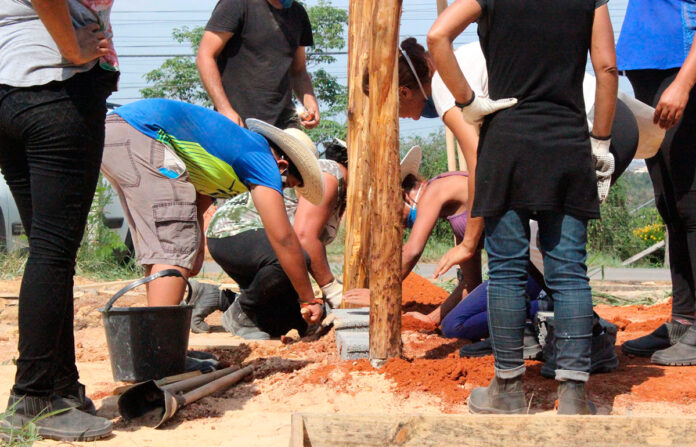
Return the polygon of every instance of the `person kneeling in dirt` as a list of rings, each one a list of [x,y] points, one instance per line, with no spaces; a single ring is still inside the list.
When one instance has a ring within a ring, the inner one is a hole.
[[[321,203],[323,196],[323,178],[316,159],[309,146],[313,144],[307,135],[297,129],[282,130],[258,120],[247,119],[247,130],[214,111],[199,106],[166,99],[145,99],[120,107],[107,117],[105,147],[101,170],[117,192],[126,215],[134,242],[138,262],[145,267],[146,276],[164,269],[176,269],[186,277],[194,276],[200,269],[203,261],[202,213],[210,206],[212,197],[229,198],[245,192],[249,193],[267,230],[268,242],[291,282],[308,321],[317,322],[323,314],[323,301],[315,299],[301,246],[286,214],[282,194],[283,186],[296,187],[299,194],[312,203]],[[148,287],[148,305],[153,306],[178,305],[182,299],[185,285],[178,279],[163,278]]]
[[[195,304],[191,328],[195,332],[206,332],[210,329],[203,319],[215,310],[224,311],[222,325],[229,332],[247,339],[266,339],[282,335],[295,328],[301,335],[305,333],[308,324],[301,318],[297,301],[297,293],[269,243],[268,227],[264,227],[253,204],[245,194],[228,201],[219,208],[211,220],[206,233],[209,251],[215,260],[231,278],[239,284],[242,293],[237,295],[206,284],[207,291]],[[336,139],[326,145],[325,159],[319,159],[319,165],[324,176],[325,191],[323,201],[317,205],[311,203],[303,197],[297,197],[292,189],[286,189],[284,196],[287,213],[294,222],[294,228],[308,257],[309,270],[319,286],[328,305],[334,308],[340,305],[342,297],[342,285],[331,272],[325,247],[334,240],[346,205],[347,151],[344,141]]]

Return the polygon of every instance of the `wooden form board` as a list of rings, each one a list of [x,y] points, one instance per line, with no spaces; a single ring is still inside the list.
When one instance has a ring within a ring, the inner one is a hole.
[[[629,416],[560,416],[547,414],[539,415],[448,415],[330,414],[294,413],[292,417],[290,447],[327,447],[331,446],[356,447],[436,447],[449,446],[453,447],[540,446],[576,447],[691,446],[696,445],[696,417],[678,416],[667,417]]]

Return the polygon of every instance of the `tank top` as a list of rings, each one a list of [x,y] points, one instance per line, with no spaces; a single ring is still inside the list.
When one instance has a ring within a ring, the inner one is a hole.
[[[446,217],[449,223],[457,240],[459,241],[463,239],[465,233],[468,217],[468,211],[463,212]],[[468,177],[468,172],[454,171],[440,174],[426,182],[429,184],[435,180],[452,176],[463,176]]]

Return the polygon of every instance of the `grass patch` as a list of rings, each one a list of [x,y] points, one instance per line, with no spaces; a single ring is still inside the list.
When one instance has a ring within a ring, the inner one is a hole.
[[[36,442],[42,440],[35,423],[41,420],[67,410],[59,410],[54,412],[38,415],[19,429],[11,427],[0,426],[0,445],[7,447],[30,447]],[[4,412],[0,413],[0,419],[9,419],[14,415],[15,409],[19,402],[17,402],[6,409]]]

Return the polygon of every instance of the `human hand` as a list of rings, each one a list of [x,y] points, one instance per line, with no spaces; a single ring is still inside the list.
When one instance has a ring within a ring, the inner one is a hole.
[[[471,124],[481,124],[485,116],[504,109],[511,107],[517,103],[517,98],[507,98],[498,100],[494,100],[477,96],[472,92],[474,96],[473,101],[468,105],[462,108],[462,114],[465,120],[466,121]]]
[[[301,307],[301,314],[304,320],[309,324],[316,324],[320,322],[323,316],[323,308],[322,304],[315,302],[310,303],[312,304],[303,304]]]
[[[335,279],[333,281],[325,285],[320,287],[325,300],[331,308],[338,308],[341,304],[343,292],[343,287],[342,283]]]
[[[433,274],[434,279],[445,273],[453,266],[461,263],[471,258],[475,252],[476,244],[472,247],[465,241],[451,249],[441,258]]]
[[[245,127],[244,123],[241,117],[235,110],[230,107],[228,108],[220,109],[217,111],[229,119],[233,122],[241,127]]]
[[[411,317],[413,318],[426,323],[429,324],[436,324],[436,322],[431,319],[429,315],[423,314],[422,313],[413,311],[414,312],[408,312],[403,315],[406,316]]]
[[[363,288],[357,288],[346,291],[343,295],[343,302],[353,305],[365,307],[370,305],[370,293],[369,289]]]
[[[301,123],[305,128],[310,129],[315,128],[319,123],[320,119],[320,115],[319,110],[311,107],[308,107],[306,111],[300,113],[300,119]]]
[[[99,24],[92,23],[76,29],[75,32],[78,48],[72,51],[61,49],[61,54],[72,63],[76,65],[82,65],[100,57],[107,55],[109,50],[108,46],[110,39],[105,32],[101,30]]]
[[[655,109],[653,120],[659,127],[666,130],[675,125],[681,119],[689,98],[690,89],[685,85],[675,80],[667,88],[663,93]]]

